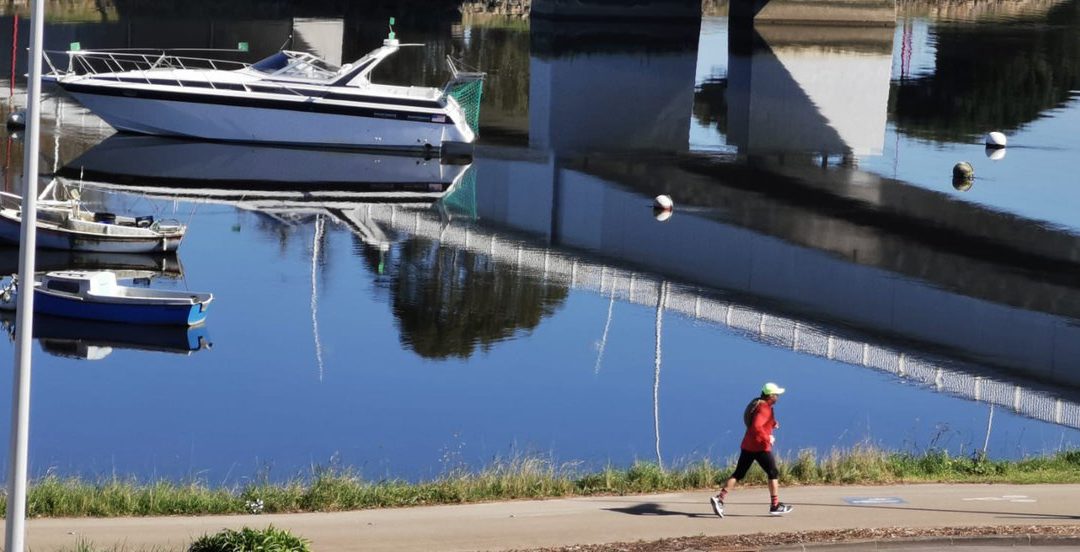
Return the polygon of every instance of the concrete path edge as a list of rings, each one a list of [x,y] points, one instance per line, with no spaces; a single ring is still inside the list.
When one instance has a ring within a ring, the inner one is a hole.
[[[1022,535],[958,537],[918,537],[895,539],[859,540],[835,543],[811,543],[788,545],[766,548],[770,552],[790,552],[794,551],[817,552],[845,552],[853,550],[888,550],[909,548],[913,546],[930,547],[970,547],[974,546],[1007,547],[1025,546],[1029,547],[1074,545],[1080,550],[1080,536],[1032,535]]]

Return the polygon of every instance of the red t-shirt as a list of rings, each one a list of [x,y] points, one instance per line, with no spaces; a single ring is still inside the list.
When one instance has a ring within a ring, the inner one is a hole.
[[[773,413],[772,405],[766,400],[761,400],[754,412],[751,423],[747,429],[741,444],[742,449],[752,452],[758,452],[771,451],[772,447],[771,438],[774,429],[777,425]]]

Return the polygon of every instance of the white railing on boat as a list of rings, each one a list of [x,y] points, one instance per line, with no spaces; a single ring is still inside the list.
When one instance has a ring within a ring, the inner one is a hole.
[[[75,75],[107,76],[119,82],[126,82],[122,79],[137,76],[143,79],[146,84],[152,84],[154,79],[161,79],[164,75],[160,73],[150,76],[147,72],[165,69],[188,70],[194,71],[184,75],[191,76],[202,70],[223,70],[228,71],[249,68],[251,64],[239,61],[171,55],[164,51],[142,52],[129,52],[94,50],[70,50],[68,51],[44,51],[44,59],[50,70],[48,75],[57,77]],[[67,67],[59,66],[53,61],[53,56],[67,56]],[[177,86],[185,86],[183,79],[172,77]],[[205,80],[212,88],[218,88],[212,80]]]
[[[96,74],[129,71],[144,71],[156,69],[193,69],[232,70],[250,67],[249,63],[237,61],[166,54],[167,50],[158,50],[138,52],[127,52],[111,50],[68,50],[66,51],[44,51],[44,58],[53,74]],[[67,56],[68,62],[66,69],[60,70],[52,60],[53,55]]]
[[[238,90],[242,87],[245,92],[258,91],[242,80],[227,82],[210,79],[208,71],[236,71],[251,68],[253,64],[237,61],[173,55],[165,52],[174,50],[160,50],[133,52],[109,50],[44,51],[44,59],[50,70],[46,75],[57,78],[79,75],[130,83],[132,78],[141,79],[141,84],[161,84],[164,80],[170,86],[207,88],[215,90]],[[319,86],[329,84],[342,70],[326,63],[310,53],[282,50],[290,59],[299,61],[309,74],[300,77],[301,81],[294,84]],[[311,89],[295,89],[280,80],[259,82],[263,86],[271,86],[304,98],[312,95]],[[59,67],[50,56],[67,56],[67,67]],[[267,75],[296,78],[296,74],[282,73],[283,69]],[[164,70],[184,71],[183,78]],[[236,50],[219,50],[225,52],[236,52]],[[291,63],[287,68],[295,69]]]

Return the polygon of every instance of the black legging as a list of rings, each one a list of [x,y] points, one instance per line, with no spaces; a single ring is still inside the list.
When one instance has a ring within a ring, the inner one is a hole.
[[[779,472],[773,454],[769,451],[754,452],[742,449],[734,472],[731,477],[738,481],[743,479],[755,460],[766,473],[767,477],[771,480],[778,479]]]

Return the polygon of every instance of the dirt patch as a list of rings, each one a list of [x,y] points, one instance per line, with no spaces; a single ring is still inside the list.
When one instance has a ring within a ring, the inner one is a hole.
[[[517,552],[681,552],[700,551],[705,552],[752,551],[787,545],[804,544],[833,544],[842,542],[941,537],[1031,536],[1080,537],[1080,526],[1074,525],[1048,526],[1017,526],[925,528],[921,529],[903,528],[853,529],[829,530],[808,532],[758,533],[743,535],[685,537],[647,541],[533,549]]]

